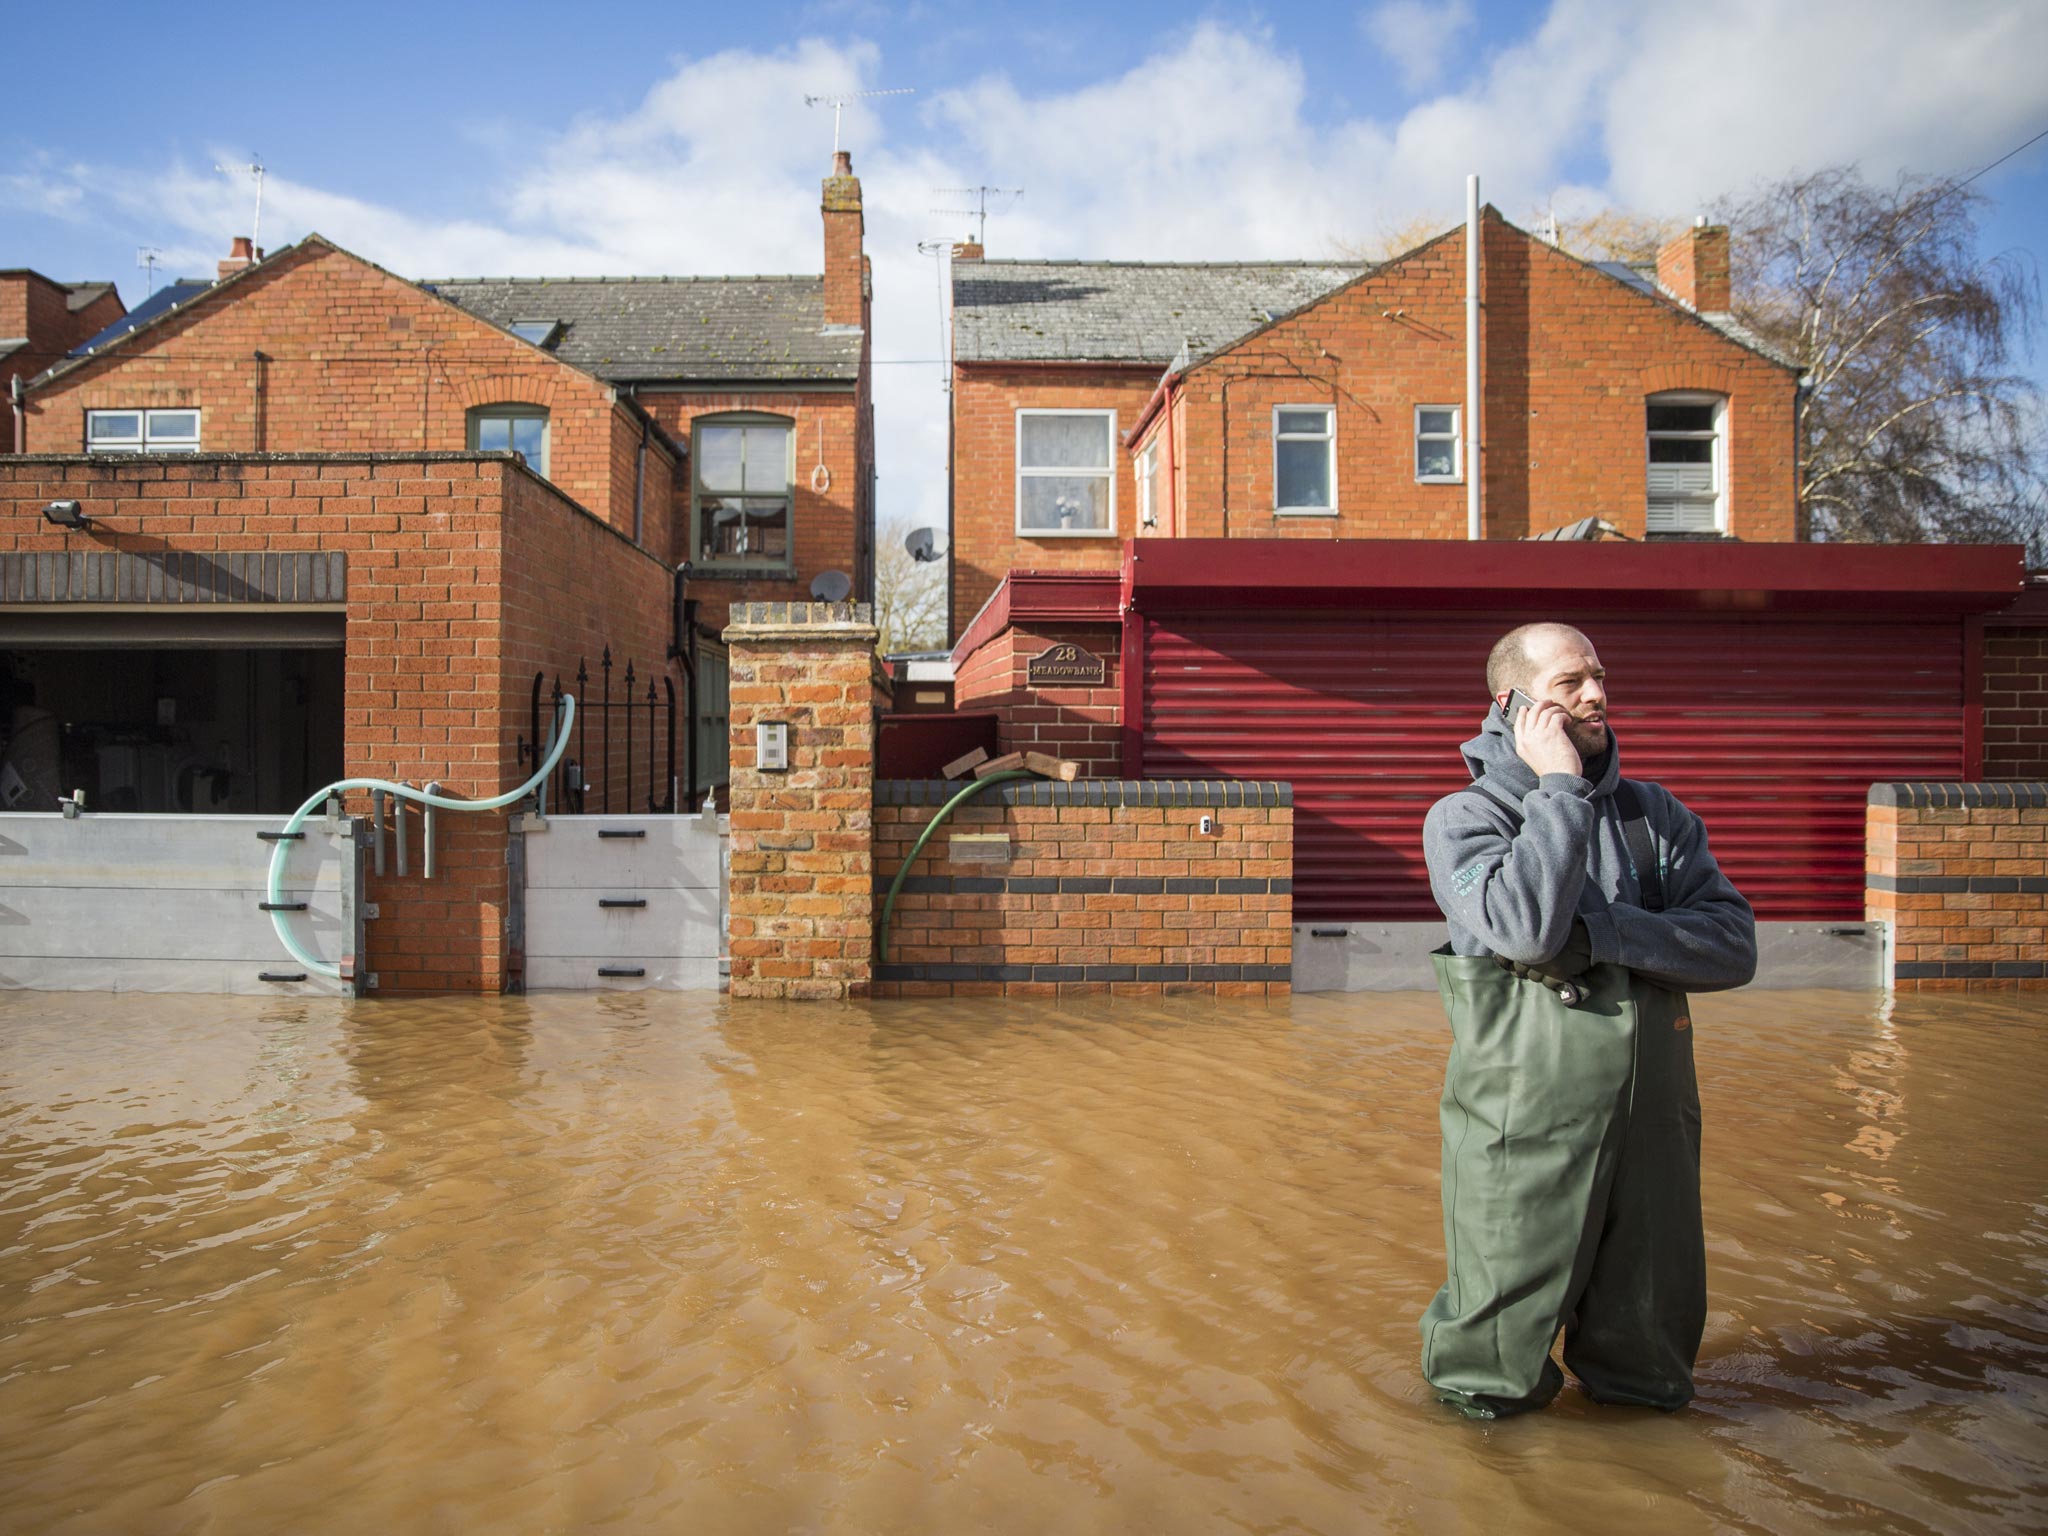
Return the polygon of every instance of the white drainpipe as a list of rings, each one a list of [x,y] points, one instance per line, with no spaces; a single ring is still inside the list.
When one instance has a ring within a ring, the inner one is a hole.
[[[1480,322],[1480,198],[1478,174],[1467,176],[1466,285],[1466,375],[1464,464],[1467,494],[1468,540],[1482,538],[1480,432],[1481,401]]]

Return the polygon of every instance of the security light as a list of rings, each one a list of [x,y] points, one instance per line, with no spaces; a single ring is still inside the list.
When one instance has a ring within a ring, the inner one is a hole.
[[[42,516],[48,523],[68,529],[84,529],[90,526],[91,519],[82,512],[80,503],[76,500],[55,500],[42,508]]]

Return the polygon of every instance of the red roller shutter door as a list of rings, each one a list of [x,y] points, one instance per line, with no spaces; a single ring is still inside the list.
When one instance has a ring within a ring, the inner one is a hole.
[[[1863,915],[1864,806],[1871,781],[1962,778],[1965,771],[1963,628],[1959,620],[1720,618],[1683,614],[1660,619],[1579,617],[1609,669],[1614,722],[1629,775],[1663,782],[1705,818],[1715,855],[1765,919],[1860,920]],[[1295,788],[1295,914],[1298,920],[1435,920],[1421,852],[1421,821],[1432,802],[1467,781],[1457,747],[1474,733],[1485,709],[1484,660],[1494,640],[1513,624],[1551,615],[1491,614],[1483,618],[1431,614],[1312,618],[1187,618],[1146,622],[1143,773],[1147,777],[1221,777],[1291,781]]]

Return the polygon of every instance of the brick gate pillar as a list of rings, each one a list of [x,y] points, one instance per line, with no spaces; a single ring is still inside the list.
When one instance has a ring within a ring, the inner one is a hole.
[[[732,605],[729,628],[731,865],[729,893],[731,996],[828,999],[869,996],[872,971],[872,806],[875,740],[872,683],[877,632],[870,604],[742,603]],[[775,720],[788,728],[788,769],[765,772],[757,763],[757,725]]]

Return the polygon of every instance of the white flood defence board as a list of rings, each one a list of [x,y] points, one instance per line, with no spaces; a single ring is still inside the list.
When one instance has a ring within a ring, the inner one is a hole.
[[[89,811],[71,819],[57,813],[0,814],[0,989],[351,995],[354,984],[310,972],[282,946],[264,903],[273,844],[257,834],[282,830],[285,817],[100,814]],[[303,839],[286,844],[282,901],[307,903],[307,910],[282,913],[303,948],[330,965],[354,958],[361,910],[359,867],[353,820],[316,818],[305,823]]]
[[[1448,938],[1443,923],[1346,922],[1298,923],[1293,928],[1292,986],[1296,992],[1436,991],[1436,983],[1429,955]],[[1759,990],[1814,988],[1874,990],[1890,985],[1886,925],[1879,922],[1765,922],[1757,924],[1758,968],[1752,987]]]
[[[566,815],[518,818],[523,839],[525,976],[528,990],[719,990],[725,973],[728,820],[690,815]]]

